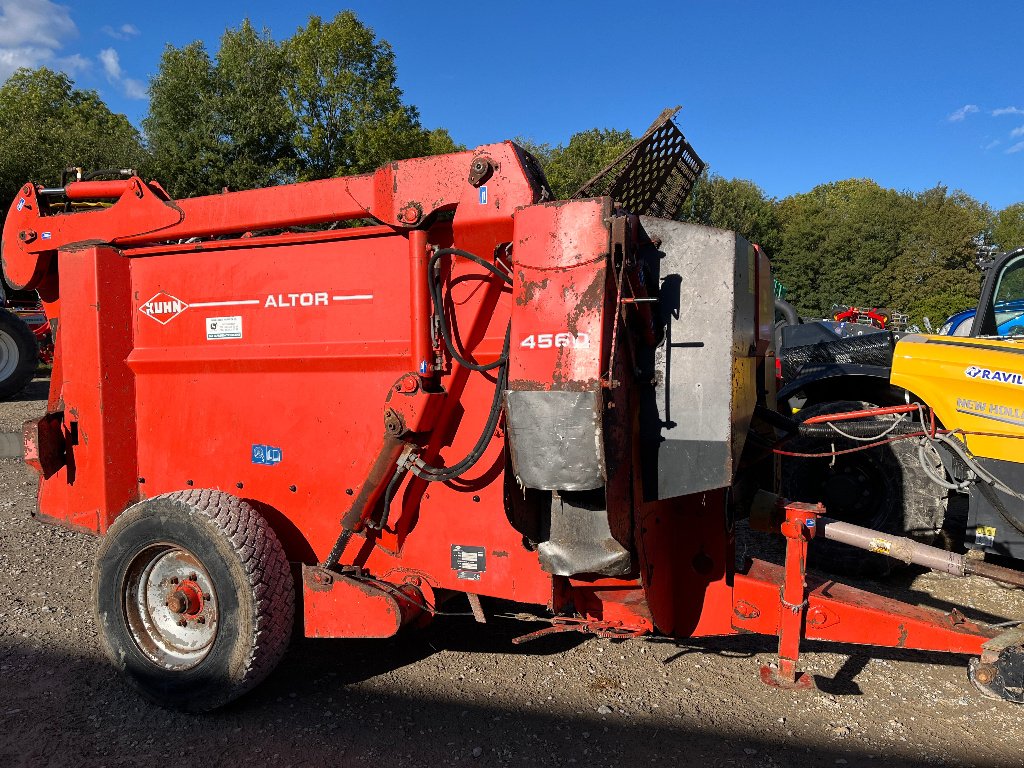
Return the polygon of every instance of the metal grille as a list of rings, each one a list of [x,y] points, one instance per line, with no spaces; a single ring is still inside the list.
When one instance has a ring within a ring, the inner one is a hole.
[[[675,218],[705,166],[672,119],[678,111],[677,107],[665,110],[638,141],[576,192],[574,198],[609,196],[629,213],[667,218]]]
[[[807,365],[854,364],[891,367],[895,342],[893,335],[888,332],[878,332],[850,338],[791,348],[783,351],[780,357],[784,382],[790,382]]]

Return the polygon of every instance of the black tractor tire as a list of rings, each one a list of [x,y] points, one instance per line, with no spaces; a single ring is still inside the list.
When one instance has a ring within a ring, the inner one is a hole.
[[[20,392],[31,381],[38,367],[38,346],[34,335],[29,327],[21,318],[5,309],[0,309],[0,400],[12,397]]]
[[[909,438],[855,453],[826,458],[783,457],[781,469],[781,493],[791,500],[824,503],[827,516],[890,534],[908,537],[926,544],[933,544],[939,535],[947,510],[949,492],[929,479],[920,465],[917,438]],[[819,537],[810,542],[809,566],[837,575],[863,577],[879,577],[887,575],[900,565],[898,561]],[[844,450],[865,444],[842,437],[837,433],[834,440],[808,437],[795,438],[784,445],[784,450],[802,453],[819,453]],[[878,407],[868,402],[846,400],[816,403],[801,410],[797,416],[800,421],[822,414],[846,412]],[[942,474],[941,461],[930,445],[924,453],[938,474]],[[898,416],[881,416],[874,419],[881,434]]]
[[[94,573],[93,600],[101,643],[112,662],[141,693],[164,708],[202,713],[227,704],[260,683],[274,668],[286,650],[294,622],[295,588],[287,558],[276,535],[263,517],[249,504],[231,495],[212,490],[187,490],[157,496],[132,506],[116,519],[101,544]]]

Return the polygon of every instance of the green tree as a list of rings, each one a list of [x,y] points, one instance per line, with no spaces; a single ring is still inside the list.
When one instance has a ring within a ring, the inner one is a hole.
[[[989,217],[988,208],[964,193],[957,191],[950,193],[944,186],[937,186],[914,196],[912,200],[913,217],[907,229],[900,252],[881,273],[886,303],[909,314],[913,322],[920,322],[927,315],[936,327],[953,313],[977,304],[980,289],[981,275],[975,264],[975,255],[984,235]]]
[[[275,43],[266,29],[259,35],[246,19],[238,30],[226,30],[222,37],[214,71],[215,100],[214,111],[223,160],[222,177],[223,185],[233,189],[244,189],[268,186],[293,180],[295,175],[295,153],[291,142],[297,124],[283,95],[285,80],[285,58],[280,46]]]
[[[286,97],[299,126],[292,142],[301,163],[300,177],[304,179],[316,179],[371,171],[390,161],[428,154],[438,148],[450,151],[457,147],[445,131],[429,132],[421,128],[417,109],[402,102],[402,93],[396,83],[396,69],[393,51],[387,41],[381,40],[350,11],[343,11],[327,23],[315,15],[284,44],[289,70],[285,88]]]
[[[713,227],[735,231],[751,241],[760,244],[771,257],[776,252],[779,242],[780,232],[775,200],[766,196],[761,188],[751,181],[740,179],[729,179],[705,172],[697,181],[685,205],[681,219]]]
[[[225,162],[221,154],[220,134],[215,107],[217,89],[214,63],[201,42],[195,42],[180,48],[167,45],[161,57],[158,72],[151,81],[149,113],[142,123],[152,156],[151,175],[155,176],[174,197],[216,193]]]
[[[135,168],[145,159],[139,133],[123,115],[112,113],[95,91],[77,89],[67,75],[43,68],[33,70],[19,69],[0,88],[0,198],[3,214],[19,188],[28,181],[56,184],[63,168],[77,165],[87,170]]]
[[[248,20],[223,34],[217,54],[212,58],[201,42],[166,48],[150,88],[150,112],[142,123],[153,154],[153,172],[175,197],[217,193],[223,188],[242,189],[370,171],[392,160],[463,150],[443,128],[423,129],[415,109],[402,103],[391,48],[347,10],[328,23],[315,16],[290,39],[277,44],[266,29],[258,33]]]
[[[818,186],[808,193],[794,195],[781,200],[777,208],[780,231],[773,262],[778,277],[789,290],[789,295],[802,313],[812,315],[828,313],[834,304],[854,304],[860,306],[884,306],[889,298],[888,285],[881,275],[887,266],[901,251],[903,237],[912,219],[913,212],[908,197],[893,190],[884,189],[872,181],[852,179]]]
[[[1024,246],[1024,201],[1006,207],[994,216],[991,234],[994,242],[1000,249],[1006,251]]]
[[[552,191],[557,198],[564,199],[572,196],[588,181],[604,168],[615,160],[636,141],[628,131],[596,128],[574,134],[567,145],[548,149],[541,145],[545,173]]]
[[[238,29],[224,31],[215,61],[199,41],[178,49],[170,45],[164,51],[157,76],[152,80],[150,110],[143,123],[153,155],[153,171],[174,196],[186,196],[216,193],[223,188],[246,189],[290,181],[295,177],[295,153],[291,142],[296,122],[284,98],[285,59],[282,51],[266,30],[258,34],[247,19]]]

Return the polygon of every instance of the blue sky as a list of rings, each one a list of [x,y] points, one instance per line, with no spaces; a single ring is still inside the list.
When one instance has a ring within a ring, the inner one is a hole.
[[[313,14],[328,18],[347,6],[395,48],[400,85],[427,127],[446,126],[455,138],[470,147],[520,135],[544,142],[563,143],[576,131],[600,126],[642,132],[665,106],[683,105],[678,121],[699,154],[721,175],[751,179],[777,198],[842,178],[867,177],[889,187],[918,191],[942,182],[999,208],[1024,199],[1024,74],[1017,37],[1024,24],[1024,4],[1017,2],[699,2],[456,2],[242,2],[238,1],[141,3],[124,0],[0,0],[0,80],[17,65],[46,65],[68,71],[80,86],[97,89],[112,107],[138,124],[146,111],[145,89],[166,43],[179,46],[201,38],[215,52],[220,34],[247,16],[282,40]]]

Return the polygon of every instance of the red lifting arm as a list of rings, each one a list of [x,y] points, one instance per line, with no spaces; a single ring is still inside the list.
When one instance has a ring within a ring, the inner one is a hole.
[[[515,208],[537,201],[540,189],[534,189],[511,141],[460,153],[394,162],[367,175],[337,178],[174,201],[169,199],[158,184],[147,184],[137,177],[126,180],[70,183],[63,192],[67,200],[116,199],[110,207],[82,211],[51,213],[37,186],[26,183],[12,205],[5,223],[3,261],[8,280],[15,288],[36,288],[44,280],[53,254],[62,247],[83,242],[133,246],[370,217],[395,228],[412,229],[437,212],[456,209],[461,201],[472,201],[483,183],[491,184],[491,200],[499,191],[508,196],[501,206],[481,206],[481,215],[508,219]],[[475,172],[481,160],[489,170],[484,175]],[[476,177],[471,183],[466,177],[472,167]]]

